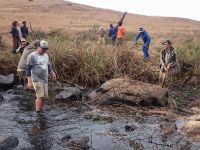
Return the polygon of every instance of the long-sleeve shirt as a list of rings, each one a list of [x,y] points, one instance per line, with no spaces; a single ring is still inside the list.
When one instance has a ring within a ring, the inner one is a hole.
[[[26,26],[21,26],[20,30],[21,29],[22,36],[23,38],[27,38],[29,31],[28,32],[28,27]]]
[[[17,27],[12,26],[10,33],[11,33],[13,38],[15,38],[20,39],[20,35],[18,30]]]
[[[161,70],[165,69],[163,68],[170,64],[172,67],[177,67],[178,63],[177,57],[177,53],[175,48],[171,47],[170,50],[162,49],[160,55]]]
[[[38,82],[47,83],[48,81],[48,73],[52,72],[52,70],[51,66],[49,62],[49,58],[47,54],[46,53],[42,55],[37,52],[38,51],[36,51],[32,53],[28,56],[27,61],[26,73],[27,77],[30,77],[31,76],[33,82]]]
[[[140,32],[136,35],[135,40],[136,44],[138,40],[141,36],[141,40],[142,39],[144,43],[148,43],[149,44],[151,40],[151,39],[148,32],[144,31],[145,32]]]
[[[117,35],[117,27],[111,27],[109,30],[109,37],[113,38],[111,39],[116,39]]]

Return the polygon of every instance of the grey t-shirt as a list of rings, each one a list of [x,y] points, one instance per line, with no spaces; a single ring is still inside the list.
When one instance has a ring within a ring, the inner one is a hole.
[[[32,53],[28,56],[27,61],[27,65],[31,66],[31,77],[33,82],[40,82],[47,83],[48,81],[48,67],[50,66],[49,59],[48,55],[46,53],[42,55],[40,54],[36,51]]]

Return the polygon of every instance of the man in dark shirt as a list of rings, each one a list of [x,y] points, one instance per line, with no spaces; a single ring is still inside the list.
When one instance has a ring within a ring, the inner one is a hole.
[[[26,25],[26,21],[23,21],[23,26],[22,24],[21,29],[22,37],[26,39],[28,36],[29,30],[28,32],[28,27]]]
[[[13,53],[16,53],[16,49],[19,47],[20,43],[21,36],[21,32],[18,21],[14,21],[12,24],[11,31],[10,32],[12,36],[13,40]]]

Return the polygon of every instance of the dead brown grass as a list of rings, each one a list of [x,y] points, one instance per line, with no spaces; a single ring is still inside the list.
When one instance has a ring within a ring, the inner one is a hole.
[[[11,23],[15,20],[21,22],[25,20],[29,23],[36,29],[47,32],[54,30],[60,29],[67,33],[74,33],[78,31],[86,31],[91,28],[95,25],[100,25],[105,27],[105,29],[108,28],[110,23],[116,24],[122,14],[123,13],[102,9],[95,8],[76,4],[68,5],[62,0],[33,0],[35,1],[21,0],[16,2],[16,0],[0,0],[0,14],[1,18],[0,27],[0,33],[4,35],[3,37],[9,46],[11,43],[11,38],[9,34]],[[194,40],[199,41],[200,37],[200,22],[187,19],[173,18],[151,17],[133,14],[128,14],[125,20],[124,25],[127,31],[132,32],[136,32],[138,27],[144,26],[153,38],[151,48],[154,54],[156,49],[160,48],[160,44],[162,40],[167,38],[172,40],[177,45],[183,42],[185,38],[192,36]],[[134,36],[133,34],[132,38],[133,40]]]
[[[28,22],[28,27],[31,24],[34,30],[39,30],[43,32],[51,32],[55,30],[59,30],[69,36],[76,36],[75,40],[70,40],[65,37],[56,39],[58,34],[46,38],[51,42],[50,45],[53,53],[52,58],[54,62],[55,66],[59,66],[58,73],[62,75],[61,80],[66,80],[72,82],[94,85],[113,77],[119,77],[126,76],[143,81],[153,82],[153,83],[157,82],[159,67],[159,52],[162,47],[161,42],[165,39],[172,39],[174,46],[184,50],[185,52],[189,49],[194,50],[198,45],[200,38],[200,22],[187,19],[173,18],[151,17],[133,14],[128,14],[124,21],[124,25],[127,31],[126,47],[122,49],[115,49],[110,45],[103,46],[99,45],[95,42],[95,34],[89,34],[93,31],[87,31],[95,25],[100,25],[107,29],[110,23],[116,23],[119,19],[122,13],[108,10],[95,8],[76,4],[67,5],[61,0],[33,0],[35,1],[21,0],[16,2],[16,0],[0,0],[0,16],[1,20],[0,25],[0,34],[2,34],[3,42],[7,45],[5,50],[1,52],[1,69],[4,62],[4,55],[8,55],[8,63],[12,64],[11,66],[11,70],[15,69],[17,65],[17,59],[9,53],[11,46],[11,38],[9,34],[12,21],[17,20],[21,22],[25,20]],[[150,54],[152,58],[150,62],[144,62],[142,56],[141,47],[133,49],[133,39],[138,27],[144,26],[150,34],[152,38],[150,50]],[[191,44],[194,46],[183,45],[185,44]],[[90,37],[93,36],[93,41]]]
[[[25,20],[30,23],[35,27],[41,30],[46,31],[50,31],[56,29],[63,29],[68,32],[75,31],[80,31],[87,30],[95,24],[104,26],[105,28],[109,26],[109,23],[116,23],[120,17],[121,13],[119,12],[102,9],[99,9],[82,5],[74,4],[70,5],[66,5],[63,0],[53,0],[55,1],[47,0],[35,0],[31,2],[27,0],[21,0],[16,2],[16,0],[7,0],[5,1],[1,0],[0,3],[1,31],[5,32],[9,31],[10,25],[13,20],[18,20],[21,22]],[[190,34],[194,34],[195,32],[200,30],[200,22],[185,19],[171,18],[153,17],[141,16],[143,15],[128,14],[125,20],[124,25],[128,31],[136,31],[139,26],[143,26],[149,31],[153,34],[156,33],[162,34],[171,33],[176,33],[185,32]]]

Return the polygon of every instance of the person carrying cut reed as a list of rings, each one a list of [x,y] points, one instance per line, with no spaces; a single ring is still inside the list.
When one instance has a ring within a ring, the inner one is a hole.
[[[123,41],[125,33],[125,28],[122,24],[124,23],[120,21],[118,24],[117,37],[117,46],[120,45],[124,44],[123,43]]]

